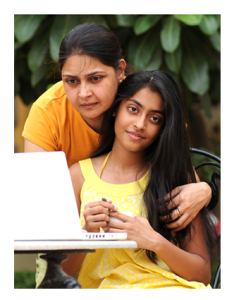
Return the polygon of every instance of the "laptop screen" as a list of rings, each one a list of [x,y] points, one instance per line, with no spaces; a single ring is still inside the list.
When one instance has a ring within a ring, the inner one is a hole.
[[[81,232],[81,228],[77,206],[66,158],[64,152],[57,151],[55,152],[21,153],[15,153],[13,156],[13,164],[14,168],[13,177],[12,197],[14,209],[14,240],[63,240],[76,239]]]

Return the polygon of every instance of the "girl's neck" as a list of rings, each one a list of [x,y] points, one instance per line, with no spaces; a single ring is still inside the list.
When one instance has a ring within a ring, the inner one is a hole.
[[[124,148],[120,147],[114,143],[112,150],[103,173],[103,180],[108,182],[115,183],[126,183],[133,182],[140,179],[146,172],[147,168],[140,169],[143,164],[144,152],[131,152]],[[116,174],[116,176],[113,175]]]

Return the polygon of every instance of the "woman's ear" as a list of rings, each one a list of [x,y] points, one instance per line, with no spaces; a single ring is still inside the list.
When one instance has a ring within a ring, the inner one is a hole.
[[[120,59],[118,68],[117,73],[119,83],[121,79],[121,81],[124,80],[125,72],[126,65],[126,61],[124,59]]]

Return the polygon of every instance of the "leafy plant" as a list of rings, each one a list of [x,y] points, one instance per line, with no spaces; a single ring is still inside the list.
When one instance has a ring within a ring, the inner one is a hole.
[[[59,46],[65,34],[77,25],[86,22],[94,22],[104,25],[113,31],[117,36],[124,51],[126,61],[134,66],[135,71],[159,69],[169,72],[181,87],[187,106],[192,127],[195,128],[193,134],[200,134],[196,132],[197,121],[193,116],[192,105],[197,102],[209,120],[212,116],[211,111],[212,104],[220,103],[220,15],[15,15],[15,94],[19,94],[26,105],[34,101],[46,90],[48,85],[57,82],[60,78],[56,71],[56,64],[58,57]]]
[[[35,282],[35,272],[25,271],[21,271],[17,272],[14,272],[14,287],[15,289],[24,288],[35,288],[36,283]]]

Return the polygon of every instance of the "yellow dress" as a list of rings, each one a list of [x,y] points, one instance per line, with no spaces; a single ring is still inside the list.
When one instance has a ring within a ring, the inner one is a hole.
[[[211,289],[210,285],[206,286],[203,283],[187,281],[173,273],[171,269],[160,259],[158,259],[157,265],[151,262],[147,256],[145,250],[141,251],[134,251],[137,249],[99,249],[94,253],[87,254],[79,273],[78,280],[82,287],[88,289],[96,288],[107,289],[143,289],[166,288],[206,289]],[[136,216],[147,217],[146,209],[143,198],[143,193],[146,187],[149,174],[149,171],[138,181],[126,184],[112,184],[102,181],[97,175],[93,167],[91,159],[80,161],[80,166],[85,180],[81,192],[81,222],[82,228],[85,224],[85,220],[83,214],[85,204],[94,201],[98,201],[102,198],[110,199],[118,208],[119,212],[131,211]],[[102,170],[103,170],[108,156],[104,163]]]

